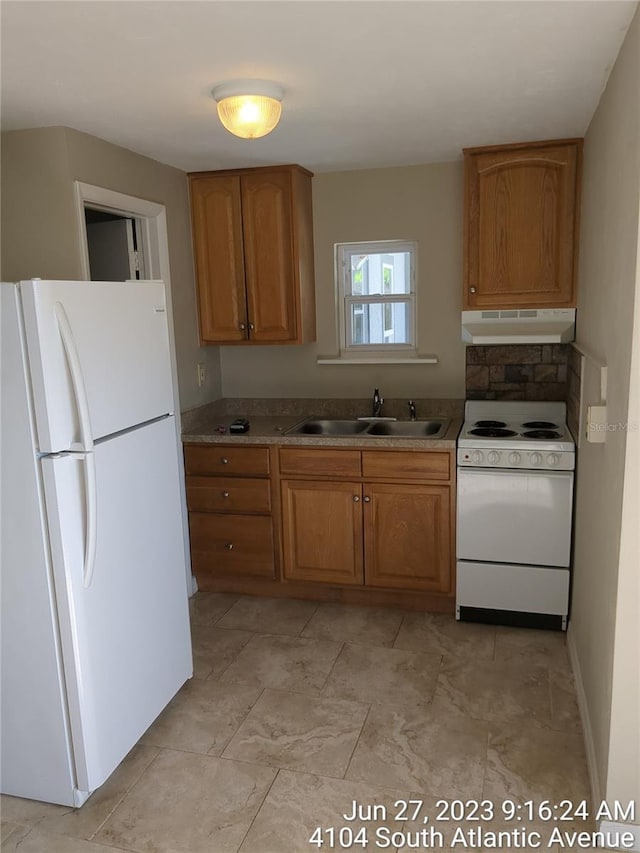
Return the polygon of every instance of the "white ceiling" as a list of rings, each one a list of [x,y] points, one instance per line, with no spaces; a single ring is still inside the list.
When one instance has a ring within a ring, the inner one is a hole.
[[[470,0],[287,0],[197,0],[76,2],[5,0],[0,4],[2,31],[2,129],[67,125],[188,171],[290,162],[297,162],[317,172],[444,161],[459,158],[461,147],[584,135],[637,5],[636,0]],[[244,77],[276,80],[285,88],[282,122],[270,136],[251,141],[234,138],[219,125],[210,91],[219,82]]]

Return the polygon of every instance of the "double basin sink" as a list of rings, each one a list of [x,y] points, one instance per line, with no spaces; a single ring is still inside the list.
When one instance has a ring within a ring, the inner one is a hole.
[[[422,420],[360,419],[326,419],[310,418],[286,431],[285,435],[313,435],[337,437],[368,437],[427,438],[435,439],[443,437],[447,430],[450,420],[443,418],[437,418]]]

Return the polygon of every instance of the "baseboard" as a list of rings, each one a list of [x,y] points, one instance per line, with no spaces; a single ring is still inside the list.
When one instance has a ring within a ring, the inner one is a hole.
[[[567,632],[567,647],[571,666],[575,681],[577,699],[583,730],[593,809],[597,809],[603,801],[603,794],[598,777],[596,757],[593,734],[585,691],[571,623],[570,621]],[[633,834],[633,845],[622,848],[616,848],[640,853],[640,826],[628,823],[621,823],[608,820],[601,820],[596,828],[610,837],[621,836],[625,833]]]
[[[592,804],[597,807],[602,801],[602,793],[597,768],[596,754],[588,706],[572,629],[572,625],[570,621],[567,632],[567,648],[575,681],[578,706],[582,724],[592,800]]]

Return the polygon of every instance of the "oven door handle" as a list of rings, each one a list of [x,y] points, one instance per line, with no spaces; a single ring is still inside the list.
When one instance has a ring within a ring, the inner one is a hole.
[[[457,473],[458,481],[468,476],[501,477],[527,477],[531,476],[535,477],[542,476],[549,478],[558,479],[566,478],[573,479],[574,472],[570,470],[561,471],[542,469],[516,468],[505,469],[495,468],[482,468],[458,467]]]

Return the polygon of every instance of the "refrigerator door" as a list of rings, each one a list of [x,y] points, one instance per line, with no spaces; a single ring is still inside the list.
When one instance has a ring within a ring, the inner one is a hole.
[[[97,439],[174,411],[169,339],[164,284],[156,281],[118,282],[34,281],[20,283],[34,400],[39,450],[44,453],[90,448],[92,439]]]
[[[74,757],[79,790],[90,791],[101,785],[192,673],[192,666],[174,417],[166,418],[97,443],[94,450],[97,489],[96,540],[95,562],[88,586],[85,562],[88,512],[84,468],[91,454],[68,453],[42,459],[46,506]]]

